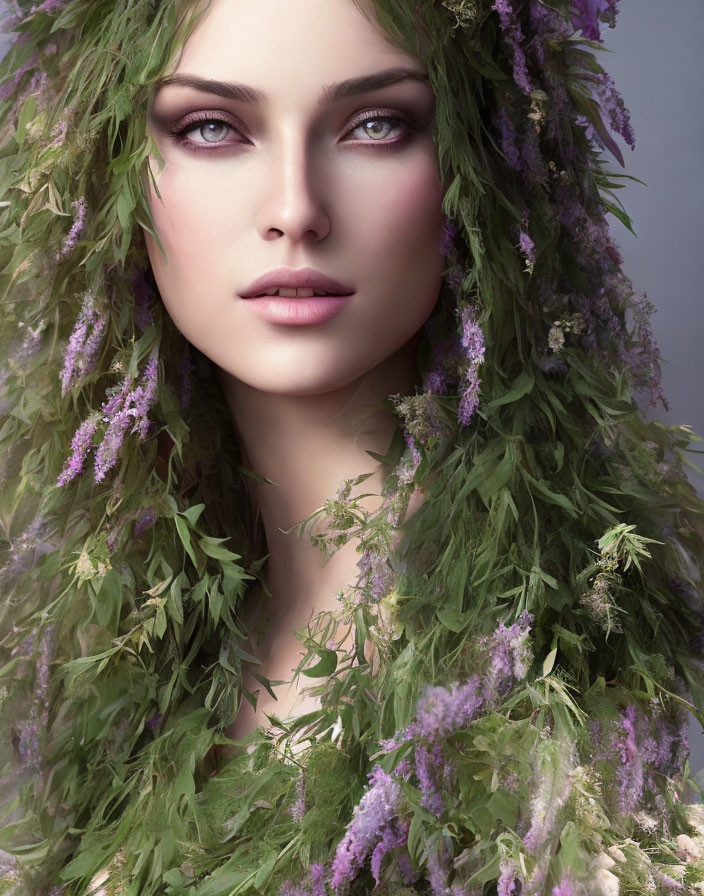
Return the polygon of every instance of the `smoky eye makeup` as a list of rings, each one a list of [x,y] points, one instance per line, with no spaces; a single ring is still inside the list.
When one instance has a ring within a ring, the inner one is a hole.
[[[422,127],[422,123],[414,115],[396,110],[379,109],[360,113],[347,123],[347,129],[343,135],[343,142],[377,146],[394,146],[406,142]],[[248,145],[249,142],[238,125],[219,113],[201,112],[180,121],[168,128],[168,136],[180,146],[189,149],[212,151],[237,145]],[[235,139],[238,135],[245,139]]]
[[[149,112],[150,122],[157,133],[178,147],[196,152],[214,152],[230,150],[237,146],[251,145],[249,127],[237,116],[220,106],[208,108],[204,102],[165,103],[161,106],[156,98]],[[357,97],[357,111],[340,118],[340,124],[335,126],[343,143],[384,148],[399,146],[409,141],[414,135],[427,129],[434,119],[434,102],[430,108],[426,99],[398,100],[387,106],[370,106],[364,108]]]

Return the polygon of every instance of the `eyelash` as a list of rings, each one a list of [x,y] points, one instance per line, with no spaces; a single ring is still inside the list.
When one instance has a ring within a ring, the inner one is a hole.
[[[198,118],[192,118],[182,126],[174,128],[170,133],[178,144],[189,150],[211,152],[216,151],[224,147],[230,147],[236,144],[222,142],[209,144],[190,142],[186,136],[189,132],[210,123],[216,123],[225,125],[235,131],[240,131],[233,123],[222,117],[206,113]],[[361,125],[369,121],[379,121],[390,122],[403,125],[405,130],[402,136],[394,140],[384,141],[363,140],[358,142],[384,146],[394,146],[404,142],[417,129],[417,123],[412,116],[404,114],[387,114],[382,110],[378,110],[371,113],[366,113],[353,121],[347,133],[354,131]]]

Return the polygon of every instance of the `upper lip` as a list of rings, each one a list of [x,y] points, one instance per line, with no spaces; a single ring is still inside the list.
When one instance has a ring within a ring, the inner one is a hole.
[[[321,290],[334,295],[347,295],[352,294],[354,290],[318,271],[311,268],[294,269],[281,267],[267,272],[254,280],[240,295],[243,298],[249,298],[260,295],[269,289],[278,287],[291,288],[311,288]]]

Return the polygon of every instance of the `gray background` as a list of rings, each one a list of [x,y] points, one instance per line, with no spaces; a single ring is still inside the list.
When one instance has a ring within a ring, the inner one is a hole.
[[[627,173],[647,182],[647,187],[629,180],[619,194],[633,224],[637,239],[615,218],[610,228],[624,258],[624,269],[637,289],[644,290],[657,310],[652,319],[653,331],[663,357],[662,384],[671,409],[646,410],[646,416],[668,423],[688,424],[704,436],[704,402],[701,395],[704,382],[704,303],[701,296],[704,279],[704,122],[703,59],[701,48],[704,44],[704,4],[699,0],[621,0],[616,29],[605,30],[605,44],[614,54],[600,53],[603,66],[610,72],[630,111],[637,144],[633,152],[622,143]],[[690,726],[692,771],[704,770],[704,732],[693,718]],[[704,497],[704,475],[690,470],[689,479]],[[688,458],[702,469],[704,456],[691,454]],[[704,448],[704,441],[692,447]]]
[[[704,379],[704,303],[700,299],[704,270],[704,150],[704,92],[700,86],[704,75],[701,48],[704,44],[704,5],[701,0],[621,0],[617,28],[604,31],[605,46],[615,53],[599,53],[603,66],[611,73],[629,109],[637,145],[633,152],[623,145],[627,172],[646,182],[647,187],[627,180],[619,194],[636,230],[637,239],[615,218],[611,230],[624,258],[624,268],[637,289],[644,291],[657,310],[651,324],[663,358],[663,388],[671,406],[670,411],[644,409],[647,416],[668,423],[686,423],[704,435],[704,404],[700,396]],[[704,736],[698,723],[692,722],[692,770],[704,769]],[[692,471],[689,478],[704,496],[704,475]],[[689,458],[702,468],[704,456],[693,455]],[[6,46],[8,36],[0,35],[0,55]],[[612,169],[621,170],[614,160]]]

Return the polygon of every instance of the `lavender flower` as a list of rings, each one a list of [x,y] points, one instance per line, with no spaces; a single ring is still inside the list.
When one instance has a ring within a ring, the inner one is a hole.
[[[458,419],[463,426],[467,425],[478,407],[478,394],[481,381],[478,376],[478,368],[483,363],[485,352],[484,336],[478,322],[477,312],[474,306],[466,305],[461,313],[461,344],[464,351],[467,366],[465,374],[465,383],[458,411]]]
[[[412,733],[433,741],[447,736],[457,731],[467,727],[484,705],[484,697],[479,676],[475,675],[462,685],[456,682],[448,688],[437,686],[427,688],[424,695],[418,702],[415,722]]]
[[[428,809],[439,819],[445,808],[445,802],[438,787],[438,778],[449,776],[450,769],[439,744],[434,744],[432,752],[423,744],[419,744],[415,750],[414,757],[416,774],[421,788],[421,806]]]
[[[530,272],[532,272],[535,264],[535,246],[533,241],[526,231],[521,230],[519,238],[519,248],[526,260],[526,269]]]
[[[158,515],[153,507],[149,507],[140,513],[135,522],[134,531],[134,536],[136,537],[153,526],[158,518]]]
[[[301,821],[305,814],[306,808],[305,804],[306,798],[306,788],[305,773],[301,769],[296,782],[296,790],[297,796],[296,800],[289,809],[289,813],[295,821]]]
[[[409,449],[409,454],[402,461],[398,469],[399,485],[407,485],[414,481],[415,475],[422,458],[422,456],[416,445],[415,441],[410,435],[406,434],[405,441]]]
[[[529,642],[529,630],[533,620],[532,615],[524,611],[519,620],[507,628],[502,621],[491,636],[480,639],[479,645],[484,651],[484,668],[463,683],[455,682],[448,686],[428,686],[418,702],[414,722],[381,745],[384,750],[389,751],[414,738],[419,738],[431,744],[467,727],[477,716],[480,710],[489,710],[495,703],[515,682],[525,677],[531,658]]]
[[[516,892],[516,876],[512,867],[507,862],[502,861],[500,868],[500,875],[497,884],[497,896],[513,896]]]
[[[96,453],[95,468],[95,481],[100,482],[115,464],[129,426],[133,422],[131,433],[137,432],[142,439],[146,438],[151,424],[146,415],[156,397],[158,381],[158,361],[155,355],[148,359],[142,379],[136,387],[131,388],[131,377],[126,377],[122,387],[105,402],[102,409],[103,419],[108,425],[101,443]]]
[[[570,12],[570,17],[575,30],[581,30],[586,39],[598,42],[602,42],[600,30],[600,20],[605,21],[610,27],[614,26],[616,17],[618,0],[572,0],[572,8]]]
[[[353,881],[368,856],[385,837],[393,837],[393,833],[387,835],[387,829],[393,825],[402,795],[400,785],[377,764],[369,775],[369,785],[364,795],[354,810],[353,817],[343,838],[337,848],[333,862],[331,883],[332,887],[339,890],[344,884]]]
[[[61,8],[64,4],[66,0],[43,0],[43,2],[37,6],[31,7],[30,14],[33,14],[37,12],[51,12]]]
[[[132,407],[127,412],[136,419],[132,431],[138,433],[142,439],[146,438],[150,424],[147,418],[147,413],[156,398],[158,383],[158,362],[156,356],[151,356],[147,362],[141,384],[133,392],[131,396]]]
[[[377,844],[372,852],[370,866],[372,875],[377,885],[380,883],[381,865],[383,858],[386,854],[394,849],[405,846],[407,839],[410,823],[392,823],[385,828],[381,839]]]
[[[121,409],[110,421],[102,440],[96,452],[94,477],[96,482],[101,482],[105,477],[107,473],[116,463],[120,447],[122,446],[130,421],[128,410]]]
[[[35,52],[27,61],[18,67],[12,79],[7,83],[0,85],[0,99],[4,100],[8,99],[15,90],[26,72],[38,65],[39,60],[38,56]]]
[[[83,472],[84,463],[87,455],[92,446],[92,438],[96,431],[100,415],[96,413],[87,418],[79,427],[74,436],[71,443],[71,453],[56,483],[57,487],[61,487],[74,479]]]
[[[386,557],[368,548],[362,552],[362,556],[357,565],[360,570],[360,587],[366,593],[371,594],[372,599],[375,603],[392,590],[395,578]]]
[[[452,896],[452,892],[448,887],[448,879],[450,871],[450,863],[447,848],[443,840],[440,840],[437,849],[430,852],[428,859],[428,870],[427,879],[430,885],[432,896]]]
[[[279,896],[326,896],[327,892],[326,885],[326,868],[324,863],[318,862],[312,864],[306,877],[301,881],[295,884],[288,880],[284,883],[279,892]]]
[[[525,94],[530,95],[532,86],[527,70],[527,64],[525,54],[521,46],[523,39],[521,28],[510,0],[495,0],[491,8],[498,13],[502,30],[506,39],[513,51],[513,73],[515,82]]]
[[[597,92],[604,109],[608,116],[611,127],[614,132],[620,135],[632,150],[635,146],[635,136],[630,123],[630,114],[623,101],[622,97],[616,89],[613,79],[607,72],[597,74]]]
[[[57,147],[62,146],[65,141],[68,125],[67,119],[61,119],[56,124],[51,132],[52,140],[49,146],[52,147]]]
[[[576,896],[576,892],[568,877],[565,874],[562,878],[559,884],[554,887],[552,891],[552,896]]]
[[[311,887],[311,896],[326,896],[325,875],[325,865],[319,862],[313,864],[310,869]]]
[[[89,291],[85,293],[80,311],[65,351],[63,367],[60,375],[62,386],[62,397],[66,395],[70,388],[92,369],[98,351],[102,342],[102,338],[106,325],[106,317],[100,315],[95,307],[95,294]]]
[[[75,248],[79,236],[83,229],[87,210],[87,202],[85,197],[80,197],[78,200],[71,203],[72,206],[76,211],[74,222],[68,235],[65,237],[60,250],[56,255],[56,261],[58,262],[67,257]]]

